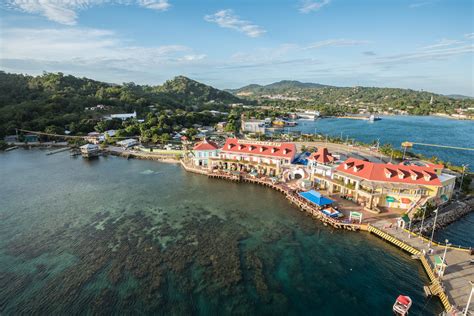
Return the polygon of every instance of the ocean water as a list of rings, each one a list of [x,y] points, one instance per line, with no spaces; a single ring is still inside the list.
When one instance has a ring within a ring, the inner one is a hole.
[[[474,148],[474,121],[458,120],[437,117],[425,116],[383,116],[382,120],[373,122],[362,120],[331,118],[320,119],[315,121],[308,121],[300,120],[298,125],[290,130],[297,130],[306,133],[316,133],[333,136],[340,136],[342,131],[342,137],[365,142],[371,142],[377,139],[380,139],[381,144],[388,143],[392,144],[396,148],[401,148],[401,143],[406,141],[460,147]],[[474,151],[448,149],[444,148],[415,145],[411,151],[422,154],[428,157],[436,156],[457,165],[468,164],[474,169]]]
[[[146,161],[108,157],[90,161],[71,157],[65,152],[49,156],[40,150],[17,150],[0,154],[0,315],[35,314],[147,314],[180,315],[237,314],[254,315],[390,315],[393,302],[399,294],[409,295],[414,300],[411,315],[435,315],[443,310],[438,300],[424,298],[422,287],[429,281],[420,264],[403,252],[368,234],[340,231],[323,226],[292,206],[279,193],[255,185],[230,183],[184,172],[179,166]]]
[[[462,218],[451,224],[444,229],[435,232],[434,239],[440,242],[444,242],[447,238],[451,244],[474,248],[474,212],[471,212]]]

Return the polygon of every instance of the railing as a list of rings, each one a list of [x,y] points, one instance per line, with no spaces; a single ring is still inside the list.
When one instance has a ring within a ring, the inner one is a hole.
[[[474,249],[472,248],[459,245],[451,245],[446,247],[449,249],[470,252]],[[410,231],[404,228],[403,230],[408,233],[415,237],[418,237],[422,239],[427,242],[430,242],[430,239],[421,234]],[[437,246],[445,248],[446,246],[446,244],[440,243],[435,241],[431,241],[431,244]]]

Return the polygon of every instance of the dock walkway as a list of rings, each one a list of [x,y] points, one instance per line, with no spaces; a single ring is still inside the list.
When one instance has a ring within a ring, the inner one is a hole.
[[[438,296],[442,303],[445,310],[449,315],[453,315],[465,308],[471,288],[469,281],[474,279],[474,265],[470,264],[472,250],[453,247],[447,249],[446,260],[448,266],[442,278],[438,277],[434,267],[435,254],[442,257],[445,249],[443,245],[432,243],[433,252],[428,255],[428,242],[424,239],[401,229],[396,229],[389,220],[381,220],[362,224],[347,222],[332,218],[322,213],[320,208],[299,196],[298,191],[288,186],[284,183],[274,182],[265,177],[259,178],[239,173],[231,173],[216,171],[212,172],[206,169],[195,167],[182,160],[181,163],[184,169],[190,172],[206,175],[210,178],[221,179],[239,182],[247,182],[269,187],[285,195],[289,202],[297,206],[300,210],[305,212],[312,217],[321,221],[325,225],[329,225],[335,228],[356,231],[360,230],[369,232],[389,242],[419,259],[430,280],[428,288],[432,295]],[[471,307],[467,315],[474,315]]]
[[[429,240],[393,225],[389,225],[389,221],[379,221],[371,225],[373,230],[383,231],[386,235],[384,239],[395,244],[395,240],[409,248],[408,252],[419,256],[431,282],[431,288],[436,290],[434,294],[440,297],[441,301],[448,312],[456,310],[461,311],[465,308],[468,300],[471,289],[470,281],[474,281],[474,266],[471,262],[471,249],[455,247],[447,247],[433,242],[429,248]],[[434,267],[435,256],[440,256],[442,259],[445,249],[447,267],[442,277],[439,277]],[[471,305],[468,315],[474,315],[474,310]],[[398,245],[400,248],[404,249],[402,246]],[[431,247],[432,251],[428,251]],[[413,249],[417,250],[414,253]]]

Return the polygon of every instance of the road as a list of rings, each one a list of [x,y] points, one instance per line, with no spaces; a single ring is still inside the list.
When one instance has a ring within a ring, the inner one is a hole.
[[[311,142],[295,142],[299,151],[302,146],[309,147],[327,147],[330,152],[334,154],[340,154],[361,159],[366,159],[372,162],[378,162],[376,163],[384,162],[388,162],[391,158],[382,154],[364,147],[351,146],[342,144],[327,143],[323,141],[315,141]]]

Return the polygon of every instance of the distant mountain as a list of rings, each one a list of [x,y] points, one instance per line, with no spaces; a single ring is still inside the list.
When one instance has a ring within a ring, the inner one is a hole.
[[[243,101],[236,96],[228,92],[217,89],[188,78],[183,76],[178,76],[170,80],[166,81],[163,85],[156,88],[156,92],[169,97],[178,102],[184,105],[194,105],[208,102],[227,103],[238,103]]]
[[[456,94],[451,94],[449,95],[445,95],[445,96],[453,99],[464,100],[474,99],[474,97],[462,95]]]
[[[474,98],[457,95],[446,96],[425,91],[420,91],[409,89],[373,87],[339,87],[313,83],[305,83],[297,81],[284,80],[267,85],[252,84],[237,89],[227,90],[237,96],[256,101],[260,104],[284,106],[298,106],[318,110],[324,113],[332,115],[348,113],[358,113],[361,109],[368,112],[383,113],[426,115],[433,113],[455,113],[455,109],[461,108],[466,109],[474,106]]]
[[[231,92],[236,95],[241,95],[264,94],[277,94],[290,92],[299,90],[318,89],[318,88],[331,87],[331,86],[324,85],[316,83],[306,83],[298,81],[288,80],[284,80],[266,85],[251,84],[237,89],[228,89],[227,91]]]

